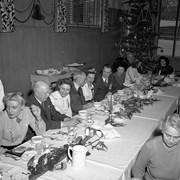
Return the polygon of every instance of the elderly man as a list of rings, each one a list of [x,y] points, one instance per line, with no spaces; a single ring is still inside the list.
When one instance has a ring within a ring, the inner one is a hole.
[[[79,112],[78,111],[85,109],[91,108],[93,105],[92,101],[91,103],[86,103],[85,98],[83,95],[82,88],[86,82],[86,74],[84,72],[80,71],[79,71],[73,74],[73,84],[70,92],[71,102],[71,106],[73,115],[75,115]]]
[[[104,99],[109,91],[113,93],[114,93],[116,88],[115,87],[115,80],[113,76],[109,76],[112,74],[112,69],[110,65],[109,64],[105,64],[102,71],[102,74],[98,74],[95,79],[94,84],[94,100],[96,101],[100,101]]]
[[[30,95],[27,99],[27,105],[30,106],[33,104],[41,108],[41,115],[46,124],[47,130],[50,129],[56,129],[67,126],[73,126],[77,124],[78,123],[77,120],[73,120],[71,119],[67,116],[56,111],[49,97],[50,91],[49,85],[42,81],[38,81],[34,83],[33,88],[33,94]]]

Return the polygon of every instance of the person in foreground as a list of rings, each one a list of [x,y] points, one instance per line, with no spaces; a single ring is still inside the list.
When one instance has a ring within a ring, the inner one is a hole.
[[[154,138],[145,143],[145,144],[140,152],[134,165],[132,169],[132,174],[134,178],[131,179],[142,180],[154,180],[158,179],[165,180],[176,180],[180,179],[180,124],[180,117],[177,113],[173,115],[169,116],[166,120],[162,121],[160,126],[162,131],[162,135]]]
[[[27,104],[28,106],[35,105],[41,108],[41,115],[46,124],[47,130],[50,129],[58,129],[62,127],[73,126],[77,124],[78,123],[77,120],[73,119],[72,119],[64,114],[59,113],[54,107],[49,97],[50,93],[50,89],[48,84],[43,81],[38,81],[34,83],[33,88],[33,94],[30,95],[27,99]]]
[[[71,101],[71,105],[73,116],[79,113],[77,112],[84,109],[86,109],[90,108],[94,105],[93,104],[92,102],[87,102],[86,103],[85,98],[83,94],[82,88],[86,82],[86,74],[84,72],[80,71],[73,73],[73,83],[70,93]]]
[[[57,86],[58,90],[51,93],[50,96],[51,101],[54,106],[56,110],[62,114],[64,114],[69,117],[72,117],[72,112],[71,108],[70,95],[69,95],[71,88],[72,84],[72,80],[68,79],[62,79],[57,82]]]
[[[25,140],[28,129],[28,126],[32,126],[31,127],[34,131],[36,135],[43,135],[43,134],[46,130],[46,125],[43,120],[41,116],[41,109],[36,106],[32,105],[31,108],[25,106],[25,102],[26,102],[21,92],[14,92],[12,93],[8,93],[4,98],[4,103],[6,107],[4,112],[0,115],[0,146],[1,146],[0,150],[1,154],[3,151],[3,147],[7,148],[11,146],[16,146],[20,144]]]

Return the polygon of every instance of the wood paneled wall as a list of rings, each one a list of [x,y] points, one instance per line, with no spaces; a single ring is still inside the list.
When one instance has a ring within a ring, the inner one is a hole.
[[[16,32],[10,33],[0,33],[0,78],[3,82],[5,87],[5,92],[16,91],[20,91],[26,94],[30,90],[31,86],[30,79],[30,74],[35,72],[38,69],[45,69],[51,67],[62,67],[62,65],[75,62],[84,63],[88,63],[93,66],[98,70],[106,63],[111,63],[116,59],[117,55],[115,47],[115,43],[119,42],[120,36],[120,27],[112,28],[106,33],[102,33],[100,29],[78,28],[69,28],[67,33],[55,33],[52,29],[52,27],[40,26],[35,25],[27,26],[20,25],[16,28]]]

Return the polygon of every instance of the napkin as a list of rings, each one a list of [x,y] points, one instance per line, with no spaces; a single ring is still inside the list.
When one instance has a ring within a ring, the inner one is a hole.
[[[107,139],[120,138],[121,136],[114,128],[112,125],[108,124],[104,126],[101,130],[103,132],[105,139]]]
[[[180,83],[178,82],[179,83],[174,83],[173,86],[176,87],[180,87]]]

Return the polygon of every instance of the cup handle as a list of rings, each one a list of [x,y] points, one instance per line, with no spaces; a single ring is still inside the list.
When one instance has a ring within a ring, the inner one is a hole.
[[[68,151],[68,156],[71,161],[72,159],[72,154],[71,156],[72,148],[73,147],[69,146]]]

